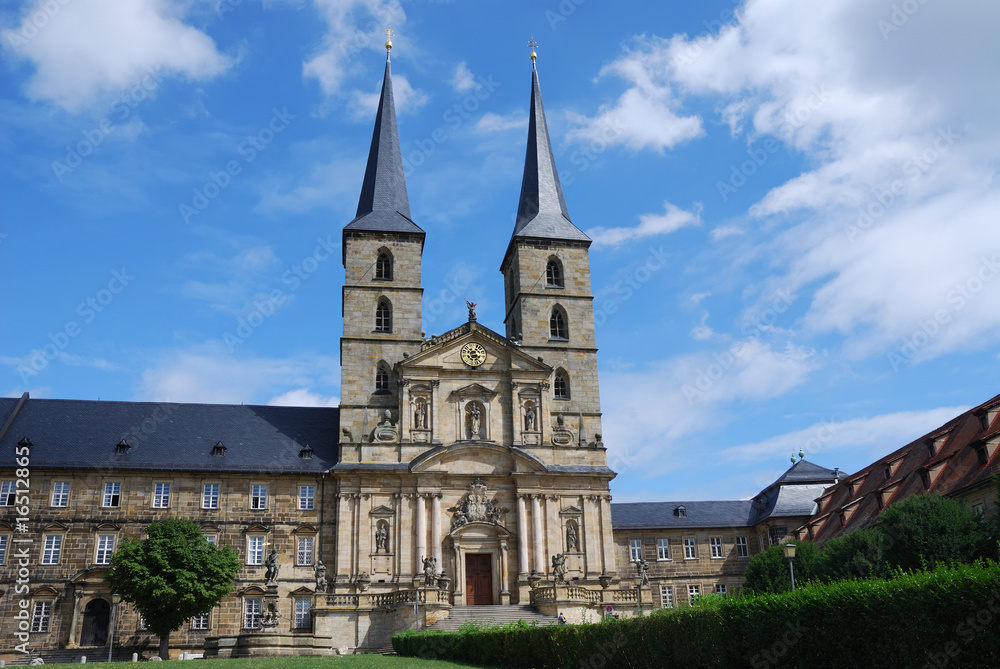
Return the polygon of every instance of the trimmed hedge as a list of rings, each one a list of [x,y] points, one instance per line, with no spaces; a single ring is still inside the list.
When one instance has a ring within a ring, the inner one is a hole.
[[[528,669],[625,667],[634,669],[752,667],[911,667],[941,669],[948,667],[1000,667],[1000,564],[991,563],[938,568],[929,572],[901,575],[891,580],[848,581],[802,587],[791,593],[743,597],[706,603],[700,607],[658,611],[645,617],[606,621],[590,625],[532,627],[522,624],[483,628],[466,628],[456,633],[430,632],[405,632],[393,636],[393,647],[399,655]]]

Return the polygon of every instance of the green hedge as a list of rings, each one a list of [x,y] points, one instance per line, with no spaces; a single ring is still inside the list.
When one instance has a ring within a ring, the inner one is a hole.
[[[627,667],[632,668],[798,667],[811,669],[819,667],[1000,667],[1000,564],[948,566],[886,580],[847,581],[799,588],[793,593],[747,597],[713,602],[702,607],[660,611],[648,616],[586,625],[533,627],[521,625],[487,628],[466,628],[456,633],[406,632],[393,636],[393,647],[399,655],[528,669]]]

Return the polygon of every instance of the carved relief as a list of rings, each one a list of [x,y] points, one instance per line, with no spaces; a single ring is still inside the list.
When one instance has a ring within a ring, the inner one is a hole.
[[[372,441],[380,443],[389,443],[397,441],[398,430],[396,424],[392,421],[390,409],[386,409],[383,413],[383,420],[377,425],[372,434]]]
[[[574,441],[574,437],[573,432],[566,428],[564,418],[561,414],[557,416],[557,424],[553,429],[551,440],[552,444],[558,446],[570,446]]]
[[[476,479],[469,487],[469,491],[455,507],[448,509],[453,513],[452,520],[452,531],[471,522],[485,522],[501,526],[506,509],[499,505],[495,501],[490,501],[487,496],[487,484],[480,479]]]

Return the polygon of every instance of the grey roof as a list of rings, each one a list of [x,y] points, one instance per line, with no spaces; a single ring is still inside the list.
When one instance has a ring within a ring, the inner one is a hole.
[[[26,437],[34,444],[30,453],[32,467],[226,471],[291,472],[318,473],[328,470],[337,460],[338,449],[339,409],[324,408],[66,400],[52,399],[30,399],[23,404],[6,433],[0,436],[0,459],[12,463],[18,441]],[[6,421],[19,400],[0,397],[0,421]],[[130,447],[127,454],[116,454],[116,447],[123,439]],[[220,440],[225,447],[224,456],[212,455],[213,448]],[[308,447],[315,451],[310,459],[299,456]]]
[[[712,527],[747,527],[749,523],[753,502],[749,500],[728,500],[722,501],[668,502],[642,503],[611,503],[612,525],[613,529],[658,529]],[[685,517],[677,516],[676,509],[680,506],[685,506]]]
[[[795,463],[780,477],[771,485],[791,483],[824,482],[831,485],[836,479],[844,477],[838,470],[831,470],[801,459]]]
[[[804,484],[783,485],[769,488],[755,498],[755,511],[752,524],[758,523],[768,518],[802,516],[811,516],[817,508],[816,499],[821,496],[827,487],[828,483],[802,483]]]
[[[356,216],[345,228],[345,232],[351,230],[424,234],[423,230],[412,221],[409,206],[394,107],[390,63],[387,58],[385,72],[365,174]]]
[[[571,222],[557,172],[548,132],[537,73],[533,67],[528,137],[522,183],[513,238],[546,238],[589,242],[590,238]]]

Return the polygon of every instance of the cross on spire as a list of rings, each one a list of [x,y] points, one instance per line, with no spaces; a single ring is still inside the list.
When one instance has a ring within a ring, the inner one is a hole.
[[[536,48],[538,47],[538,43],[534,39],[532,34],[527,45],[531,50],[530,57],[534,66],[535,61],[537,57]]]

